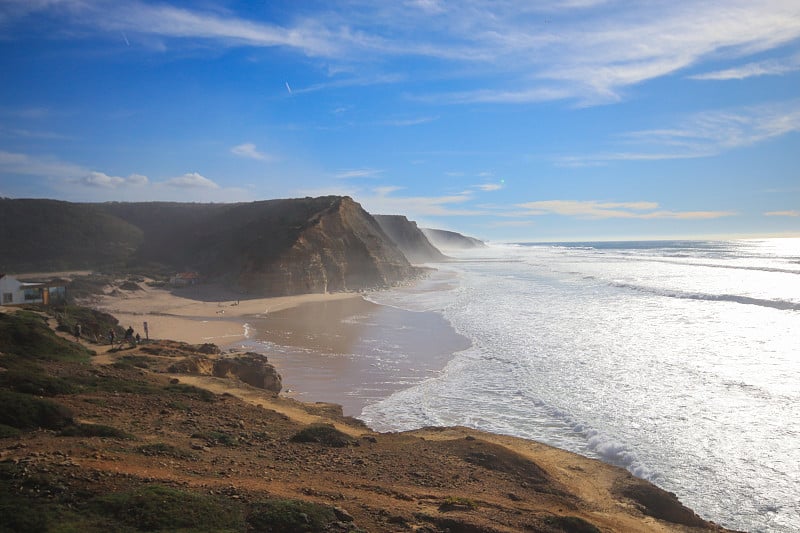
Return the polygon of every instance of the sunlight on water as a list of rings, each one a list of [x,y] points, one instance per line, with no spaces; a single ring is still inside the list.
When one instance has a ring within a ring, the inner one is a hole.
[[[442,374],[363,409],[362,418],[378,429],[405,429],[423,426],[461,424],[535,439],[622,466],[674,493],[703,516],[731,527],[753,531],[800,531],[800,382],[800,354],[796,332],[800,331],[800,239],[758,241],[576,244],[504,247],[474,252],[461,263],[440,266],[440,277],[457,276],[459,283],[441,291],[401,290],[373,295],[377,301],[411,309],[438,310],[474,345],[456,356]]]

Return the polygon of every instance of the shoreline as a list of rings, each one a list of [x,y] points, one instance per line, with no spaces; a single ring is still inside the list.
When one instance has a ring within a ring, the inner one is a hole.
[[[263,354],[282,376],[284,388],[280,395],[304,402],[334,403],[341,406],[346,415],[359,417],[363,407],[439,373],[456,353],[471,346],[470,340],[456,332],[439,313],[409,311],[368,301],[361,293],[322,293],[237,300],[236,294],[216,286],[201,286],[175,291],[162,288],[143,287],[141,291],[119,291],[99,297],[90,305],[115,316],[123,327],[132,326],[144,339],[143,323],[147,321],[150,339],[169,339],[194,344],[213,343],[226,352],[252,351]]]

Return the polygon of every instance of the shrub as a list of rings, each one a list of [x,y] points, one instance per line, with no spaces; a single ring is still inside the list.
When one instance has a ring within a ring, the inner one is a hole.
[[[12,313],[0,313],[0,344],[5,354],[18,357],[52,360],[77,361],[88,362],[91,352],[80,345],[59,337],[48,327],[44,317],[27,311]]]
[[[317,443],[331,447],[343,447],[351,445],[355,443],[354,439],[342,432],[338,430],[331,424],[317,423],[310,425],[296,433],[291,439],[292,442],[308,442]]]
[[[250,514],[247,518],[247,524],[251,530],[263,532],[277,532],[286,533],[315,532],[325,530],[327,526],[337,520],[334,510],[330,507],[306,501],[277,499],[256,503],[252,505]]]
[[[117,520],[138,530],[151,531],[173,531],[183,529],[194,531],[231,531],[244,529],[243,513],[241,505],[208,496],[188,492],[162,486],[155,485],[139,488],[131,491],[109,494],[95,498],[90,504],[90,509],[96,513],[111,516]]]
[[[0,438],[12,438],[17,437],[22,433],[18,429],[4,424],[0,424]]]
[[[50,429],[60,429],[72,423],[72,414],[66,407],[51,401],[34,397],[29,395],[10,391],[0,391],[0,423],[20,429],[28,429],[40,427]]]
[[[166,391],[174,393],[188,395],[196,398],[202,401],[209,402],[213,402],[216,398],[216,394],[208,390],[190,385],[179,383],[166,386]]]
[[[478,506],[476,502],[470,499],[462,497],[454,497],[452,496],[445,499],[439,507],[439,511],[445,512],[455,510],[475,510]]]
[[[209,442],[230,447],[238,446],[239,442],[237,437],[228,433],[217,431],[209,431],[211,432],[195,433],[190,436],[193,438],[203,439]]]
[[[55,396],[63,394],[72,394],[77,391],[76,387],[68,381],[60,378],[47,375],[41,367],[22,361],[9,361],[8,371],[0,373],[0,388],[5,388],[22,393],[44,396]]]

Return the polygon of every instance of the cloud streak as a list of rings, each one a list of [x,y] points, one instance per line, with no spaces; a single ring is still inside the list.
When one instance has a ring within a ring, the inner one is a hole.
[[[733,216],[736,212],[726,211],[672,211],[659,209],[659,204],[655,202],[614,202],[563,200],[525,202],[516,206],[525,210],[517,215],[535,216],[556,215],[588,219],[645,219],[705,220]]]
[[[231,148],[231,153],[237,156],[250,159],[261,160],[261,161],[269,159],[268,155],[256,149],[256,145],[252,143],[244,143],[239,145],[238,145]]]
[[[784,0],[721,0],[705,2],[645,2],[622,5],[611,1],[588,0],[528,2],[523,0],[490,1],[484,0],[355,3],[336,1],[280,24],[241,17],[225,10],[194,9],[140,1],[108,2],[97,0],[10,1],[0,22],[9,27],[15,20],[44,12],[65,28],[58,35],[71,38],[96,30],[118,39],[121,33],[166,39],[172,47],[199,41],[225,47],[286,48],[311,57],[327,58],[336,65],[371,64],[398,58],[423,58],[437,67],[435,72],[470,78],[470,87],[463,91],[419,94],[414,97],[444,103],[502,103],[515,104],[574,99],[585,105],[614,102],[624,98],[626,89],[643,82],[670,75],[710,60],[747,58],[791,43],[800,37],[800,15],[795,2]],[[797,68],[795,57],[787,65],[753,62],[739,68],[696,75],[696,79],[729,79],[786,72]],[[405,81],[403,74],[375,74],[335,80],[302,89],[292,88],[293,94],[341,86]]]

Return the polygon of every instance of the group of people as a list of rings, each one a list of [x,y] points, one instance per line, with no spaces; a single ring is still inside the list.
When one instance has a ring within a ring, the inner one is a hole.
[[[133,326],[129,326],[129,327],[125,332],[124,340],[120,342],[120,347],[124,341],[132,346],[135,346],[141,343],[141,338],[140,334],[134,332]],[[113,347],[116,339],[116,333],[113,328],[108,331],[109,344]]]

